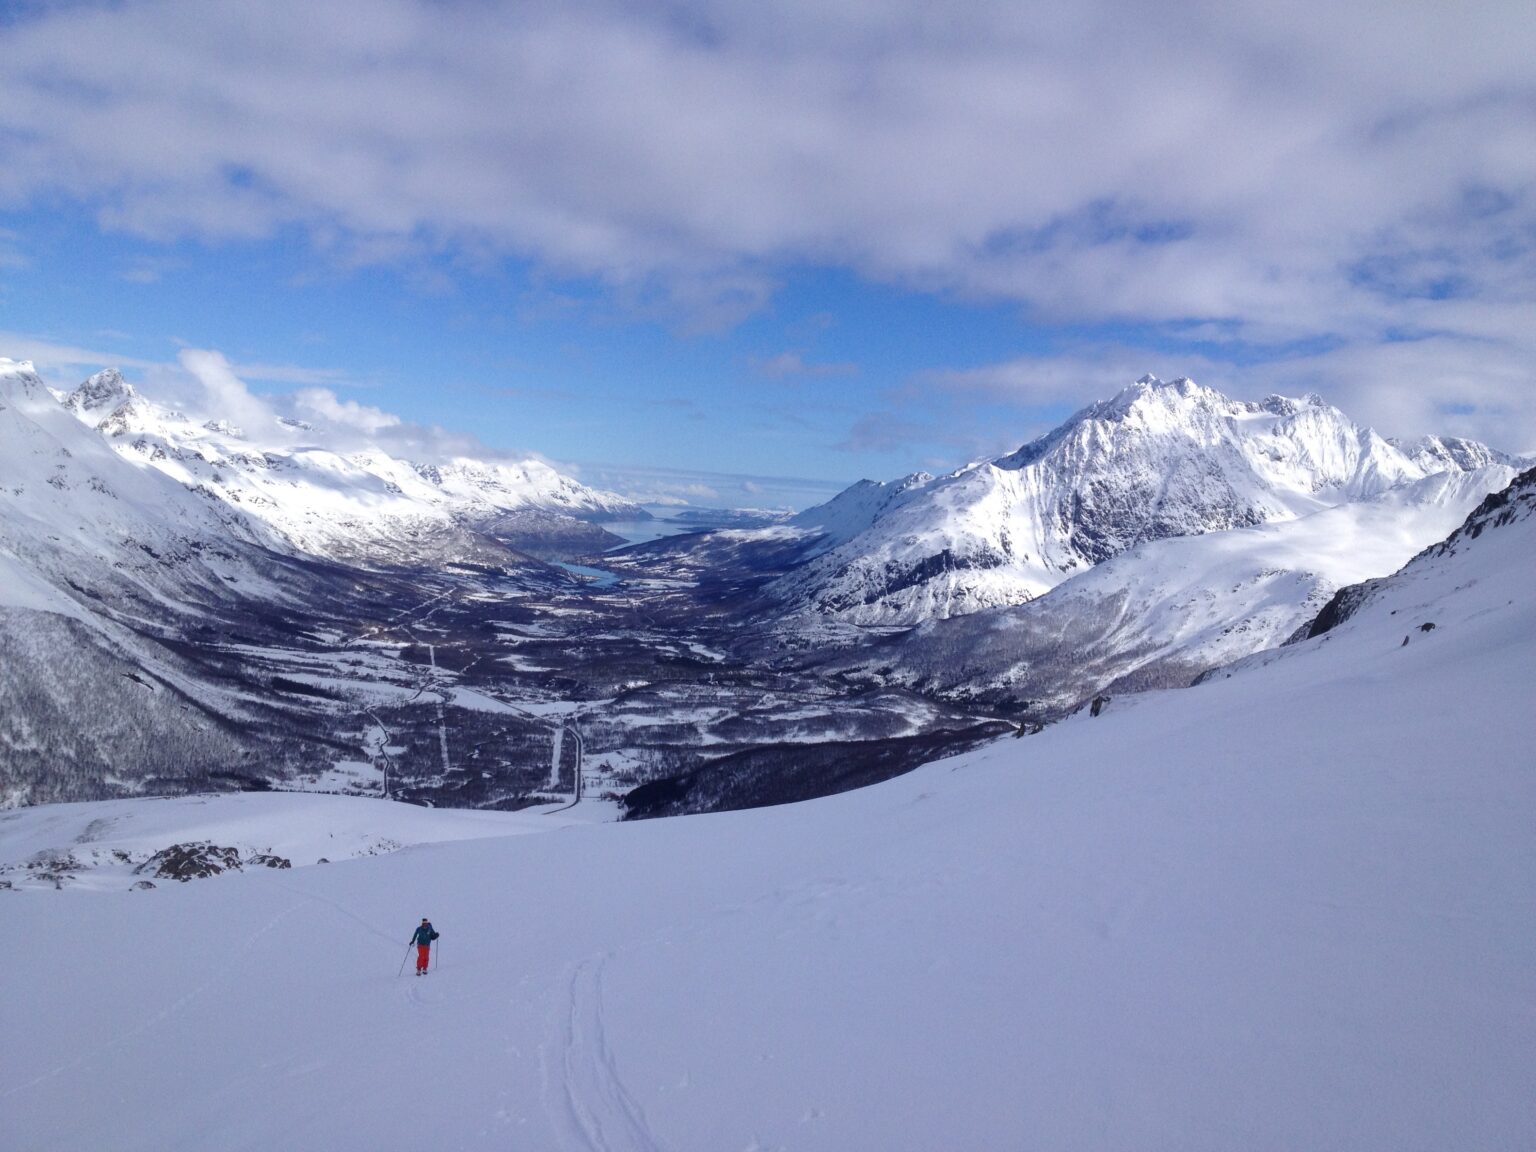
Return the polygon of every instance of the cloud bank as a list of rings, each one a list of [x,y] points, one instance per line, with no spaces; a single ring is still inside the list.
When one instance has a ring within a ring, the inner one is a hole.
[[[1529,366],[1536,358],[1536,6],[1519,1],[1303,0],[1285,5],[1183,0],[1157,5],[1101,0],[1046,7],[1005,2],[838,4],[815,2],[626,4],[592,0],[502,6],[472,0],[236,3],[151,0],[41,8],[0,30],[0,204],[20,207],[59,194],[94,206],[103,226],[157,239],[263,237],[296,226],[339,261],[393,261],[424,253],[466,261],[527,260],[556,274],[595,277],[635,309],[685,314],[696,327],[729,325],[764,305],[790,268],[845,267],[874,282],[1017,304],[1028,319],[1060,325],[1122,323],[1224,367],[1258,364],[1347,386],[1374,421],[1472,409],[1472,422],[1536,445]]]

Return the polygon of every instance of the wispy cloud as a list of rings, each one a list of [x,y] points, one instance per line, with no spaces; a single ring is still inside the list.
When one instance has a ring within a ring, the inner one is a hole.
[[[292,364],[276,364],[256,362],[242,362],[233,365],[234,371],[244,378],[265,383],[296,385],[329,386],[345,385],[351,387],[365,386],[365,382],[357,379],[353,374],[341,369],[312,367]]]
[[[754,371],[763,376],[776,379],[791,378],[822,378],[855,376],[859,373],[858,365],[849,361],[833,362],[808,361],[800,351],[787,350],[769,357],[752,359],[750,363]]]
[[[0,227],[0,271],[27,268],[31,262],[22,251],[21,239],[16,233]]]
[[[163,362],[121,355],[115,352],[84,347],[42,336],[23,333],[0,331],[0,353],[13,359],[34,361],[39,371],[47,377],[57,377],[83,370],[93,372],[107,366],[137,369],[163,368]]]

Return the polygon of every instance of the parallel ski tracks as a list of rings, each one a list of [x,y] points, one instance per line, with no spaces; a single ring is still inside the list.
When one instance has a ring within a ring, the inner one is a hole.
[[[225,964],[216,967],[207,978],[138,1024],[101,1043],[90,1048],[71,1059],[27,1081],[11,1085],[0,1092],[0,1100],[25,1091],[84,1065],[102,1054],[137,1040],[180,1012],[215,984],[232,978],[232,964],[250,954],[257,941],[275,929],[284,919],[304,905],[294,904],[279,911],[262,927],[251,934]]]
[[[606,1037],[602,983],[608,954],[600,954],[566,967],[561,976],[562,994],[551,1009],[547,1037],[540,1050],[545,1106],[565,1148],[578,1152],[665,1152],[665,1147],[649,1129],[643,1110],[624,1085]]]

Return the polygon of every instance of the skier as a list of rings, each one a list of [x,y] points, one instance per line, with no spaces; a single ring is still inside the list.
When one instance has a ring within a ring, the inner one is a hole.
[[[416,972],[418,976],[426,974],[428,970],[430,955],[431,942],[439,938],[440,933],[436,932],[427,918],[423,918],[420,925],[415,931],[411,939],[417,946],[417,955]]]

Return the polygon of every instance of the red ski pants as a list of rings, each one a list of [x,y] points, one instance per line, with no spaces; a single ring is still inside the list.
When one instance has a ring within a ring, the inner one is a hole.
[[[416,968],[418,972],[425,971],[429,968],[430,945],[426,944],[418,944]]]

